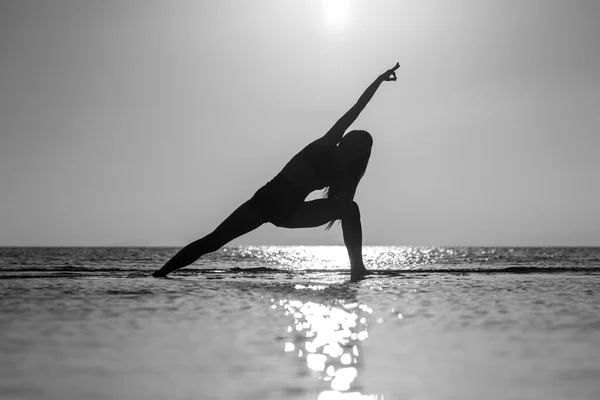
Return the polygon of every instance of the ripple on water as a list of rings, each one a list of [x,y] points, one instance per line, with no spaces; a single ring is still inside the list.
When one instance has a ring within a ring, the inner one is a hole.
[[[0,349],[2,353],[0,391],[21,390],[24,398],[43,391],[45,398],[83,397],[108,398],[203,398],[333,398],[340,395],[436,398],[596,398],[600,353],[600,307],[595,299],[600,277],[577,274],[557,275],[468,275],[428,274],[400,276],[377,276],[357,282],[348,282],[347,276],[320,272],[267,279],[259,274],[213,280],[204,275],[159,280],[146,278],[44,279],[0,280]]]

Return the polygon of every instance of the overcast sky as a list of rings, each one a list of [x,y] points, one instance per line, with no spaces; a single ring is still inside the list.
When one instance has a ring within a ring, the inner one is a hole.
[[[183,245],[209,232],[278,171],[303,146],[325,133],[381,72],[399,62],[398,82],[384,83],[352,128],[369,130],[375,139],[371,162],[356,195],[363,215],[364,244],[407,245],[600,245],[600,2],[596,0],[282,1],[173,1],[3,0],[0,7],[0,245]],[[233,244],[342,244],[341,229],[285,230],[266,225]]]

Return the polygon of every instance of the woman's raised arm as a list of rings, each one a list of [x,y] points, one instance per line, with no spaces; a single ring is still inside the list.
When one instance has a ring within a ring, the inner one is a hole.
[[[345,132],[349,127],[357,118],[376,92],[382,82],[387,81],[396,81],[397,79],[395,72],[400,66],[398,62],[394,67],[386,71],[375,79],[375,80],[364,92],[360,97],[354,106],[349,109],[334,125],[323,137],[325,140],[337,143],[340,141]]]

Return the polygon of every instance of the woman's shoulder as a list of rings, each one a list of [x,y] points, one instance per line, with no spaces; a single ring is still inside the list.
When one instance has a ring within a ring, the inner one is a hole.
[[[323,137],[312,142],[305,147],[301,152],[312,152],[319,153],[331,151],[336,147],[336,143],[330,141]]]

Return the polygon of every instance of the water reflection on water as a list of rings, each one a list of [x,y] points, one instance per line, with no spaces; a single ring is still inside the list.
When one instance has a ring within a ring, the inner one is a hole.
[[[296,356],[302,361],[315,377],[324,382],[327,388],[319,393],[318,400],[346,399],[383,399],[383,396],[362,394],[359,376],[362,367],[361,356],[361,343],[369,337],[369,317],[373,310],[367,305],[358,302],[352,286],[344,285],[344,298],[338,299],[329,304],[311,300],[300,300],[291,298],[271,299],[271,308],[280,309],[291,319],[287,329],[289,340],[285,342],[284,351]],[[305,285],[297,284],[294,289],[304,291],[327,291],[327,285]]]

